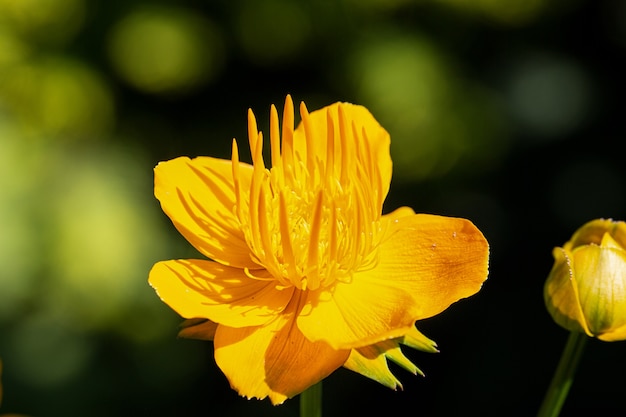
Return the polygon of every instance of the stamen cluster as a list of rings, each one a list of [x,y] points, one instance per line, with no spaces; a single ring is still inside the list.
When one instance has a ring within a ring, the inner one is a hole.
[[[249,189],[245,189],[241,181],[239,155],[237,142],[233,140],[232,161],[236,198],[235,215],[240,222],[254,262],[271,273],[271,278],[260,277],[248,268],[247,275],[255,279],[276,279],[279,286],[314,290],[328,286],[337,280],[349,282],[354,272],[372,267],[376,261],[376,250],[380,237],[380,217],[384,196],[378,164],[373,159],[365,128],[358,129],[353,122],[350,126],[341,106],[327,109],[327,120],[324,133],[315,131],[304,103],[299,107],[304,129],[294,130],[294,103],[288,98],[285,105],[282,128],[282,142],[276,108],[271,106],[270,126],[271,168],[266,168],[263,158],[263,134],[257,130],[257,123],[251,110],[248,114],[248,134],[253,163],[253,174]]]

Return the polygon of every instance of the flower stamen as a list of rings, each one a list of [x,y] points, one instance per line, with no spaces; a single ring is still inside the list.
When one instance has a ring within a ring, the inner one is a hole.
[[[285,178],[285,183],[292,185],[294,180],[293,179],[294,174],[293,170],[294,162],[293,136],[294,128],[294,105],[290,95],[288,95],[285,101],[283,113],[282,136],[281,153],[280,153],[282,161],[282,171]],[[277,120],[278,123],[278,115]]]
[[[243,200],[240,179],[240,172],[238,148],[237,143],[235,139],[233,139],[232,146],[232,154],[231,158],[232,164],[232,172],[236,205],[235,209],[237,217],[241,223],[243,216],[243,209],[242,204]]]
[[[282,247],[283,247],[283,263],[286,267],[287,276],[295,276],[299,273],[296,268],[296,263],[293,251],[293,246],[290,235],[289,222],[289,216],[284,192],[282,189],[279,194],[280,203],[279,212],[279,224]]]
[[[323,196],[322,192],[318,192],[316,199],[311,226],[311,231],[309,245],[308,262],[306,272],[310,289],[314,290],[318,288],[320,283],[319,272],[320,265],[319,252],[320,246],[322,243],[320,241],[320,235],[322,227]]]
[[[272,168],[266,169],[263,158],[263,134],[257,130],[257,123],[253,111],[248,112],[248,132],[253,164],[253,170],[248,197],[248,207],[244,206],[237,145],[233,143],[233,176],[237,205],[236,212],[254,261],[267,270],[281,286],[293,286],[301,290],[313,290],[331,285],[334,281],[349,282],[353,273],[375,264],[376,250],[380,239],[381,179],[364,131],[349,120],[342,106],[328,109],[325,114],[326,132],[314,130],[315,124],[303,102],[300,106],[301,126],[297,133],[293,129],[293,102],[287,96],[281,131],[276,107],[270,107],[270,145]]]
[[[308,111],[304,102],[301,102],[300,107],[300,113],[305,132],[306,142],[306,173],[308,174],[307,183],[309,187],[313,186],[315,178],[315,159],[314,142],[313,138],[315,137],[309,115]]]

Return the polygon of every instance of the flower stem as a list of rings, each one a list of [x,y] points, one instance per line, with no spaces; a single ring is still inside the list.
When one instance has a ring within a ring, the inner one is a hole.
[[[322,383],[321,381],[316,384],[310,387],[306,390],[300,394],[300,417],[322,417]]]
[[[585,346],[588,336],[581,332],[571,331],[564,349],[557,368],[545,396],[538,413],[536,417],[557,417],[559,414],[567,396],[574,377],[575,372]]]

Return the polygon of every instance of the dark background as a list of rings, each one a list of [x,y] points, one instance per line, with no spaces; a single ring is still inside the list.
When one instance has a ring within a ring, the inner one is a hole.
[[[148,270],[158,260],[198,256],[173,228],[152,196],[152,168],[157,162],[181,155],[229,157],[231,138],[246,139],[246,108],[254,108],[261,129],[266,131],[271,102],[280,108],[287,92],[313,110],[340,100],[365,105],[391,134],[394,177],[385,210],[408,204],[417,211],[470,218],[484,233],[491,244],[490,277],[479,294],[454,305],[439,316],[417,323],[421,331],[438,342],[441,353],[405,352],[427,375],[418,378],[394,368],[405,389],[396,393],[341,368],[324,381],[324,415],[376,413],[428,416],[527,416],[536,413],[568,335],[552,321],[543,304],[542,286],[552,264],[551,248],[563,244],[581,224],[596,217],[626,218],[626,167],[623,162],[626,29],[626,2],[619,0],[490,0],[192,1],[115,1],[59,0],[55,2],[0,0],[0,356],[3,362],[3,412],[42,416],[297,416],[297,398],[279,407],[239,398],[214,364],[211,343],[176,339],[179,317],[160,302],[147,283]],[[562,416],[626,414],[624,344],[592,340],[588,345]]]

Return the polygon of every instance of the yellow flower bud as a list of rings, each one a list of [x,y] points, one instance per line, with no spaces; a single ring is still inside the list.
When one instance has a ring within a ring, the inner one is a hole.
[[[556,247],[553,251],[555,262],[544,287],[544,299],[549,312],[557,324],[571,331],[583,332],[590,336],[606,341],[626,340],[626,222],[607,219],[597,219],[587,223],[577,230],[569,241],[561,247]]]

